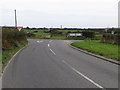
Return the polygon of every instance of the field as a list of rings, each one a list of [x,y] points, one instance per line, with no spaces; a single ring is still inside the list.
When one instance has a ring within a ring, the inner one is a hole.
[[[26,29],[24,30],[26,33],[31,33],[35,35],[35,37],[28,37],[28,38],[33,38],[33,39],[63,39],[63,40],[78,40],[78,39],[85,39],[82,37],[82,38],[70,37],[70,38],[68,38],[66,36],[68,32],[81,32],[81,30],[58,30],[58,32],[62,32],[62,34],[61,35],[54,35],[52,37],[49,37],[49,36],[51,36],[51,33],[47,33],[43,31],[49,31],[45,29],[45,30],[26,30]],[[95,40],[100,40],[102,36],[102,34],[96,33],[94,38]],[[47,37],[47,38],[46,37]],[[48,38],[49,37],[49,38]]]
[[[79,31],[80,32],[82,30],[57,30],[64,33],[71,32],[75,32]]]
[[[93,53],[98,54],[105,57],[117,60],[120,60],[120,56],[118,54],[118,45],[109,44],[103,43],[96,41],[85,41],[81,42],[77,42],[70,44],[78,48],[80,48],[88,51]]]
[[[74,32],[79,31],[81,30],[57,30],[64,33],[70,32]],[[38,31],[49,31],[47,30],[24,30],[25,32],[29,32]]]
[[[30,32],[39,31],[43,32],[44,31],[49,31],[47,30],[28,30],[24,29],[25,32]]]

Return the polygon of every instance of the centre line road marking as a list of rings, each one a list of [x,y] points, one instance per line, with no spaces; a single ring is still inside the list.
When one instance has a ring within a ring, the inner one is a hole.
[[[55,55],[56,55],[54,51],[51,49],[49,50]]]
[[[103,88],[103,87],[92,80],[80,72],[67,63],[66,61],[62,60],[63,64],[64,63],[70,68],[78,74],[85,78],[86,79],[99,88],[103,89],[101,90],[107,90]]]
[[[50,44],[48,44],[48,47],[50,47]]]
[[[38,42],[42,42],[44,41],[40,41]]]
[[[40,42],[38,41],[37,41],[38,43]]]
[[[40,43],[44,41],[42,41],[37,41],[37,43]]]

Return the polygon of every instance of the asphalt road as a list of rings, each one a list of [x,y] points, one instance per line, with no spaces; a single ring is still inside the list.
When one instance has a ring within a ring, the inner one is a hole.
[[[29,45],[26,47],[15,56],[11,61],[5,70],[3,74],[2,80],[2,84],[3,88],[103,88],[101,89],[110,88],[118,88],[118,65],[105,61],[89,55],[83,53],[72,48],[68,45],[70,42],[74,42],[75,41],[61,40],[49,40],[29,39]]]

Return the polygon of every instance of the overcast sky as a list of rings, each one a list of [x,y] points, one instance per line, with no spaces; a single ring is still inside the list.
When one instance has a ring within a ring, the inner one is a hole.
[[[18,26],[22,26],[37,27],[60,27],[60,25],[63,25],[63,27],[104,27],[117,27],[118,25],[118,1],[120,0],[1,0],[0,3],[0,13],[2,21],[0,19],[0,26],[5,26],[3,25],[9,26],[13,26],[14,24],[14,9],[18,10],[17,11],[17,14]]]

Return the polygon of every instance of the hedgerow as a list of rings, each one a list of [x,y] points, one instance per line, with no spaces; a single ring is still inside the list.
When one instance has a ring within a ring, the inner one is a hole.
[[[120,45],[120,34],[113,34],[107,33],[102,35],[104,36],[102,37],[101,42],[105,43],[118,44]]]
[[[13,48],[15,46],[16,48],[19,44],[20,43],[24,41],[27,41],[25,32],[23,31],[18,31],[17,29],[13,29],[12,27],[12,29],[8,28],[2,28],[2,48],[3,52],[5,50],[10,50],[12,46]]]

